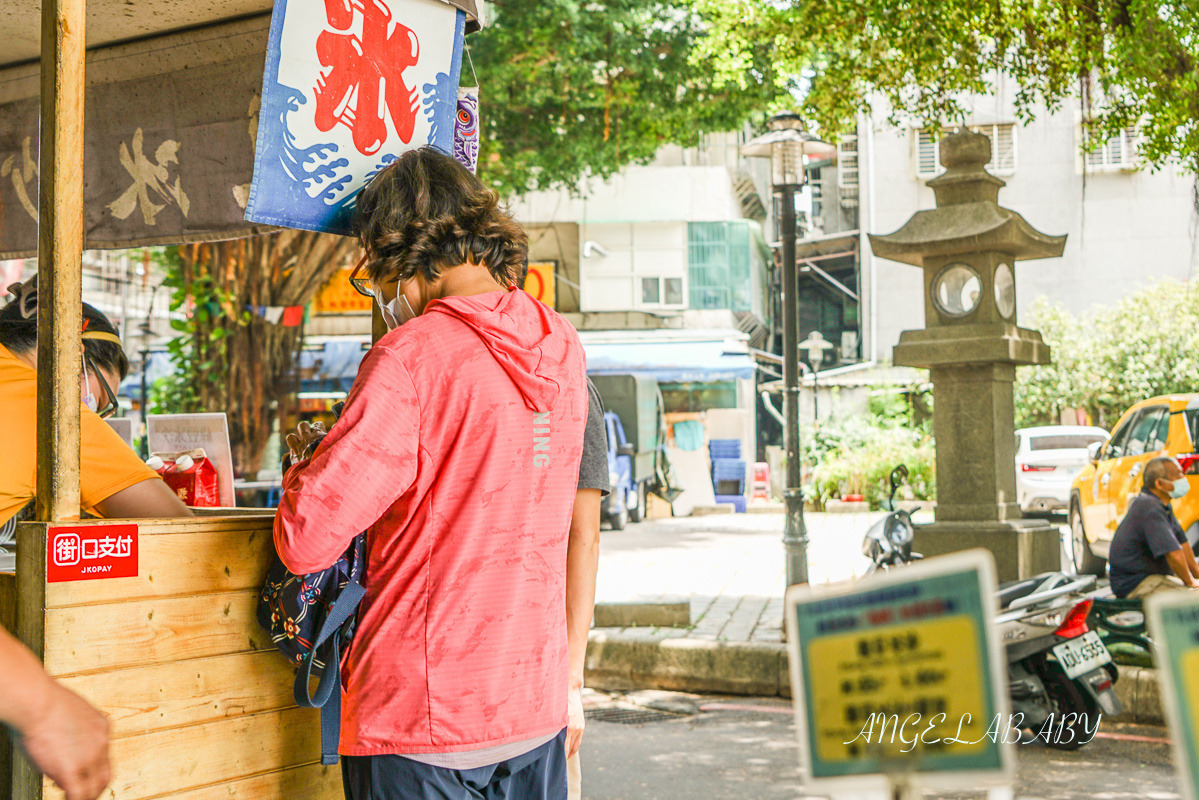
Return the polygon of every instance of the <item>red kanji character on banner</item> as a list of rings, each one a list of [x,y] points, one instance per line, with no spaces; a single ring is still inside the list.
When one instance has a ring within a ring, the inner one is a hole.
[[[325,0],[326,14],[331,29],[323,31],[317,39],[317,56],[325,69],[316,88],[315,126],[325,133],[341,122],[352,130],[355,147],[364,155],[372,155],[380,150],[387,137],[384,113],[389,115],[402,141],[406,144],[412,139],[419,102],[418,90],[406,86],[402,76],[405,69],[418,63],[419,43],[414,31],[392,19],[391,9],[381,0]],[[351,29],[356,13],[362,17],[361,36],[355,35]]]

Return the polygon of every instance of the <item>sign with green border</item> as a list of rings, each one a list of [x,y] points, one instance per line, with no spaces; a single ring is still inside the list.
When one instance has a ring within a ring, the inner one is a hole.
[[[1151,596],[1145,600],[1145,612],[1154,648],[1163,705],[1174,745],[1176,767],[1185,790],[1185,796],[1193,800],[1197,798],[1196,790],[1199,785],[1199,591],[1172,591]]]
[[[1007,784],[1011,779],[1010,717],[994,617],[995,575],[991,553],[978,550],[928,560],[845,584],[822,587],[796,586],[788,590],[785,601],[792,683],[805,785],[823,791],[879,789],[898,779],[923,787],[952,788]]]

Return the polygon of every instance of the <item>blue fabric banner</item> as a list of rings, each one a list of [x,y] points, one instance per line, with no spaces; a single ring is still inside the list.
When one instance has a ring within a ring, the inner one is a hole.
[[[245,216],[252,222],[348,235],[356,193],[372,176],[406,150],[431,145],[449,154],[453,151],[462,52],[466,21],[465,13],[437,0],[276,0],[272,18],[257,135],[253,181]]]

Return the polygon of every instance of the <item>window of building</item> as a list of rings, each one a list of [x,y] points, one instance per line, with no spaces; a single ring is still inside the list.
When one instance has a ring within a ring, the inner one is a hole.
[[[662,278],[663,288],[663,302],[667,305],[682,305],[684,301],[683,296],[683,282],[682,278]]]
[[[1104,171],[1131,170],[1136,168],[1136,162],[1139,152],[1139,133],[1136,125],[1123,128],[1118,135],[1112,137],[1085,153],[1085,166],[1088,171]]]
[[[846,206],[853,206],[858,205],[860,180],[858,141],[856,134],[848,134],[843,136],[837,145],[838,167],[838,187],[840,191],[841,205]]]
[[[648,306],[681,307],[685,305],[684,296],[683,279],[679,277],[642,277],[641,282],[641,304]]]
[[[991,142],[991,159],[986,166],[987,170],[995,175],[1011,175],[1016,171],[1017,155],[1015,125],[1011,123],[988,125],[970,126],[970,130],[987,135]],[[916,143],[915,164],[917,177],[921,179],[929,179],[943,172],[939,157],[939,140],[934,140],[931,132],[925,129],[917,129],[916,134]]]
[[[641,282],[642,288],[642,303],[649,304],[658,304],[661,302],[660,295],[660,278],[642,278]]]

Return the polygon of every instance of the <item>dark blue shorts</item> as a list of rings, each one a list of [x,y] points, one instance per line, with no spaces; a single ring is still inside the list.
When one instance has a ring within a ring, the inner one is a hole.
[[[426,765],[398,755],[358,756],[342,756],[343,783],[346,800],[567,800],[567,788],[565,744],[566,734],[564,729],[555,739],[521,756],[489,766],[467,770],[456,770]]]

